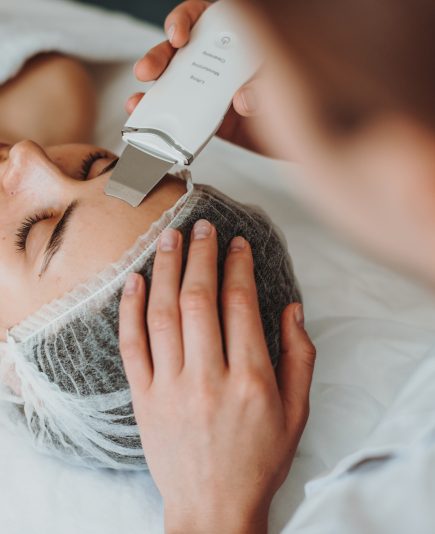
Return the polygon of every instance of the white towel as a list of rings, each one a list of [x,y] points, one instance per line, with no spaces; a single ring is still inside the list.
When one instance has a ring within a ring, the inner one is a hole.
[[[139,58],[148,49],[160,40],[162,36],[161,30],[152,25],[138,21],[129,16],[64,0],[0,0],[0,84],[12,77],[19,71],[26,60],[38,53],[50,51],[56,51],[75,56],[87,61],[96,63],[132,61]]]

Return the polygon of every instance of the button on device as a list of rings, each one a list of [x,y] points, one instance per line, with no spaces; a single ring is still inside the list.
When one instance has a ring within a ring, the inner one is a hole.
[[[219,48],[223,49],[227,49],[231,47],[234,43],[234,37],[230,33],[224,32],[219,34],[216,40],[216,44]]]

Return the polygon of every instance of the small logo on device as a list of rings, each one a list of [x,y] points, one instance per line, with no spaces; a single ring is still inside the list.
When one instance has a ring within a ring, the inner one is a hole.
[[[230,34],[226,33],[223,33],[218,36],[216,43],[219,48],[225,49],[229,48],[232,44],[233,42],[233,38]]]

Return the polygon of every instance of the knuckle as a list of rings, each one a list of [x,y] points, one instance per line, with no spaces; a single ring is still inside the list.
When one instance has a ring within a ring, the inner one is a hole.
[[[146,62],[146,64],[144,60],[144,63],[146,67],[151,67],[153,68],[160,67],[161,63],[161,54],[160,49],[159,47],[155,47],[150,50],[149,50],[144,59]]]
[[[269,392],[269,388],[267,383],[263,375],[258,371],[249,373],[239,381],[239,392],[240,398],[246,402],[256,402],[264,400],[267,396]]]
[[[314,344],[310,341],[304,346],[303,355],[303,360],[309,368],[314,368],[316,360],[317,354],[317,350]]]
[[[201,260],[206,259],[211,254],[213,243],[212,239],[209,238],[205,239],[196,240],[192,241],[190,245],[190,254],[196,258],[194,259]]]
[[[249,249],[247,250],[242,250],[235,253],[230,253],[227,257],[226,264],[226,268],[231,271],[235,269],[240,270],[246,273],[246,276],[251,276],[254,269],[254,261],[251,253]]]
[[[160,248],[156,254],[156,256],[153,268],[153,275],[154,277],[157,273],[161,279],[167,279],[171,276],[175,265],[176,267],[176,257],[171,253],[161,252]],[[155,290],[161,293],[165,290],[165,286],[157,284],[155,286]]]
[[[200,381],[197,387],[197,396],[200,401],[202,406],[209,407],[215,403],[216,393],[214,386],[212,385],[210,381],[204,379]]]
[[[293,417],[296,425],[302,430],[304,429],[308,421],[309,416],[310,412],[309,404],[308,402],[303,404],[298,404],[292,409],[294,410]]]
[[[125,358],[131,358],[136,356],[136,354],[140,352],[143,348],[139,342],[135,340],[129,339],[125,340],[121,339],[119,345],[121,354]]]
[[[173,309],[165,307],[158,307],[156,308],[150,308],[148,312],[147,323],[150,330],[154,332],[162,332],[170,330],[173,326],[176,321],[176,314]]]
[[[188,289],[182,290],[180,296],[180,306],[183,311],[202,311],[209,308],[214,304],[212,296],[209,290],[201,285],[196,287],[192,287]]]
[[[248,288],[240,285],[234,285],[225,288],[222,294],[223,304],[226,307],[236,308],[249,307],[252,305],[252,298],[250,292]]]

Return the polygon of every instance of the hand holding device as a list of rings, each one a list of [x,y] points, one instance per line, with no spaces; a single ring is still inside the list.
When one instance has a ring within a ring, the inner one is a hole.
[[[192,28],[203,12],[211,6],[211,2],[200,0],[187,0],[175,8],[168,16],[165,23],[165,29],[169,39],[161,43],[150,50],[136,64],[134,70],[136,76],[140,81],[147,82],[153,81],[159,78],[168,66],[178,49],[182,48],[189,42]],[[248,81],[234,96],[230,107],[217,133],[219,137],[253,151],[263,153],[263,148],[257,143],[257,139],[253,132],[252,124],[261,112],[257,74]],[[132,113],[144,95],[144,93],[136,93],[129,98],[126,104],[127,113]]]
[[[175,163],[189,165],[214,135],[222,122],[237,90],[254,75],[260,65],[260,58],[250,34],[232,0],[220,0],[207,9],[194,26],[188,45],[178,51],[168,67],[137,106],[123,129],[123,138],[128,144],[105,189],[106,193],[138,206],[146,195],[161,179]]]

